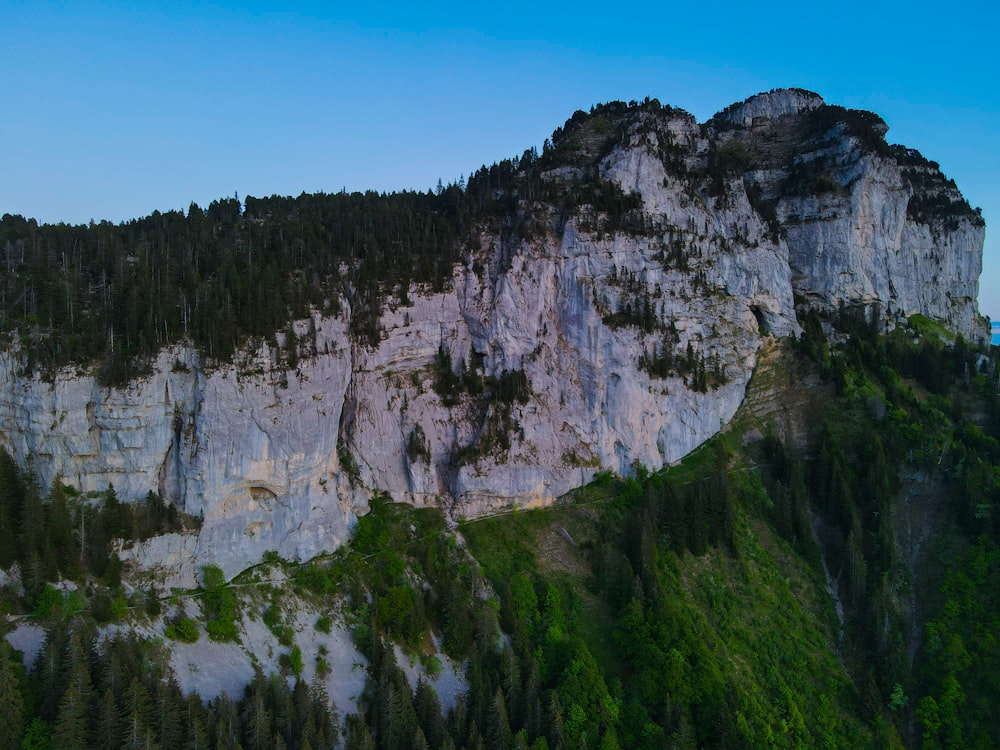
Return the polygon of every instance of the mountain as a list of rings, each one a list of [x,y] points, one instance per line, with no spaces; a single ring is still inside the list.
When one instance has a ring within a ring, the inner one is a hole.
[[[168,503],[204,520],[199,535],[158,538],[138,553],[144,565],[181,561],[188,583],[197,564],[216,561],[231,576],[272,550],[289,559],[305,559],[342,544],[373,491],[420,505],[444,502],[454,518],[549,502],[603,470],[626,474],[637,464],[656,470],[681,458],[724,427],[739,407],[763,340],[800,332],[796,303],[826,311],[859,304],[877,308],[890,322],[921,314],[974,341],[985,335],[976,308],[984,225],[936,165],[910,150],[884,143],[885,125],[876,115],[828,105],[809,91],[779,90],[749,98],[700,125],[687,113],[654,102],[603,105],[571,117],[542,151],[480,171],[457,198],[466,217],[452,222],[451,261],[432,282],[410,272],[363,278],[372,241],[360,233],[344,246],[306,248],[305,256],[332,253],[336,279],[317,282],[333,296],[302,307],[306,314],[244,341],[224,359],[187,330],[226,322],[225,307],[189,311],[202,290],[227,273],[251,274],[286,249],[254,237],[279,233],[320,198],[246,200],[244,213],[226,215],[226,202],[188,212],[187,234],[172,246],[166,219],[73,234],[5,217],[6,328],[17,332],[0,357],[0,433],[4,447],[46,487],[57,477],[87,494],[113,486],[122,499],[158,492]],[[175,272],[189,248],[228,256],[194,280],[182,278],[165,294],[167,311],[141,308],[144,280]],[[338,224],[356,220],[332,195],[317,226],[331,238]],[[117,356],[139,374],[108,386],[100,375]],[[121,355],[123,341],[143,317],[157,329]],[[93,340],[81,355],[65,354],[72,324]],[[96,334],[77,323],[43,324],[74,316],[96,320]],[[434,197],[439,208],[457,192],[454,186]],[[216,242],[198,239],[203,218]],[[317,274],[315,261],[287,274]],[[281,295],[280,278],[262,293]],[[58,278],[41,278],[33,262]],[[38,366],[46,350],[58,352]]]
[[[986,747],[999,741],[992,717],[1000,664],[995,583],[1000,572],[1000,406],[997,361],[976,308],[984,223],[934,162],[885,141],[886,125],[876,115],[827,105],[814,93],[794,89],[758,94],[699,125],[688,113],[654,102],[612,103],[574,114],[538,152],[531,150],[432,192],[229,199],[120,224],[45,225],[7,214],[0,221],[5,272],[0,282],[0,609],[0,745],[99,746],[351,748]]]

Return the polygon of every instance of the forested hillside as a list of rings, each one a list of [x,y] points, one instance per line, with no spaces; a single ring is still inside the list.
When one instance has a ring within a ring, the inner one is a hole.
[[[7,646],[0,667],[3,747],[102,747],[472,748],[859,747],[988,748],[1000,742],[993,716],[1000,656],[994,635],[1000,617],[997,464],[1000,452],[995,361],[922,319],[884,336],[864,313],[844,311],[827,319],[810,312],[799,343],[776,345],[758,369],[745,406],[730,429],[678,466],[651,475],[640,466],[627,481],[605,475],[553,508],[467,522],[452,532],[437,511],[376,501],[346,549],[304,565],[284,565],[291,591],[350,623],[370,675],[358,715],[332,716],[322,687],[298,680],[303,661],[324,658],[293,647],[282,660],[284,676],[259,674],[239,699],[183,697],[164,666],[163,647],[121,626],[146,621],[172,639],[230,639],[240,618],[260,616],[281,632],[279,610],[254,614],[245,594],[207,571],[198,618],[172,616],[177,602],[163,591],[123,588],[105,539],[185,523],[154,503],[122,509],[111,496],[96,509],[57,486],[43,500],[5,459],[0,501],[5,566],[15,561],[28,576],[3,590],[6,609],[46,628],[46,646],[27,673]],[[426,682],[408,683],[391,643],[435,671],[437,648],[463,665],[468,693],[448,712]],[[60,579],[77,581],[69,594],[42,583]]]

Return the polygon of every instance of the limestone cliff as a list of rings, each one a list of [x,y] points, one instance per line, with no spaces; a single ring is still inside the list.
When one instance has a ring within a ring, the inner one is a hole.
[[[414,283],[402,301],[387,302],[378,317],[378,341],[360,341],[351,334],[351,299],[345,295],[338,315],[315,314],[294,324],[294,368],[275,344],[257,343],[226,363],[206,362],[192,345],[162,349],[149,374],[123,387],[106,387],[76,366],[46,377],[25,370],[25,348],[14,344],[0,356],[0,441],[46,485],[57,477],[87,493],[113,487],[128,499],[152,490],[205,521],[199,535],[158,537],[127,553],[147,567],[167,564],[175,582],[191,582],[195,565],[212,560],[233,575],[271,549],[288,558],[305,559],[341,544],[372,491],[417,504],[443,504],[456,517],[549,501],[605,470],[626,473],[636,464],[657,468],[680,458],[724,427],[740,405],[763,339],[797,334],[795,298],[826,308],[858,303],[877,306],[891,317],[924,313],[969,338],[982,336],[976,305],[984,224],[934,165],[911,151],[886,145],[884,124],[876,116],[826,106],[816,94],[794,90],[758,95],[700,125],[687,113],[655,104],[605,106],[570,118],[538,160],[522,160],[532,171],[508,216],[478,222],[466,242],[469,251],[442,292]]]

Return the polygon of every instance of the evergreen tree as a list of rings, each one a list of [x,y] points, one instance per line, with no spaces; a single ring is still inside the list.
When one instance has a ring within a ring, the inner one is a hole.
[[[74,529],[65,490],[58,476],[53,482],[45,504],[45,548],[53,550],[53,556],[59,572],[63,577],[72,579],[78,577],[80,570],[79,566],[80,556],[78,539]]]
[[[414,706],[420,726],[429,745],[433,748],[437,748],[441,746],[447,733],[439,699],[435,690],[425,681],[421,678],[418,682],[414,692]]]
[[[61,750],[87,750],[91,747],[87,725],[87,713],[88,707],[76,686],[71,682],[67,688],[60,703],[59,714],[54,728],[53,739],[57,747]]]
[[[468,739],[466,745],[467,750],[486,750],[485,742],[478,728],[476,721],[472,720],[469,726],[469,730]]]
[[[332,703],[322,678],[317,673],[313,679],[308,690],[308,697],[309,701],[307,711],[315,726],[315,735],[311,738],[315,747],[325,747],[333,745],[339,732],[339,722],[335,711],[331,710]]]
[[[447,723],[449,735],[458,743],[467,736],[468,727],[467,722],[466,700],[465,695],[460,694],[457,698],[454,706],[448,714],[447,719]]]
[[[125,692],[124,690],[123,711],[124,715],[121,746],[126,750],[139,750],[146,747],[148,743],[148,734],[150,703],[148,690],[134,677]]]
[[[19,542],[20,520],[22,507],[24,503],[24,490],[18,469],[12,458],[4,449],[0,448],[0,568],[6,569],[16,560],[23,557],[23,548]]]
[[[511,740],[512,735],[507,714],[505,698],[502,691],[498,688],[495,694],[487,716],[486,734],[485,738],[487,750],[507,750]]]
[[[98,709],[97,723],[94,735],[94,747],[100,750],[115,750],[119,744],[119,738],[124,734],[118,707],[110,688],[105,691]]]
[[[184,730],[182,720],[182,708],[183,700],[180,689],[175,676],[171,673],[168,679],[157,682],[155,697],[155,709],[159,742],[165,748],[181,748],[184,736]]]
[[[67,630],[63,624],[57,623],[48,629],[43,647],[36,659],[31,675],[31,682],[37,702],[36,712],[41,718],[50,723],[54,722],[58,713],[59,703],[66,686],[66,661],[63,657],[68,639]]]
[[[250,693],[247,707],[246,726],[246,740],[243,745],[249,750],[265,750],[270,746],[272,734],[271,727],[271,717],[264,700],[263,690],[255,690]]]
[[[20,688],[15,670],[11,661],[13,657],[12,650],[0,633],[0,748],[15,748],[19,747],[24,728],[24,706]]]
[[[376,750],[376,744],[367,725],[361,715],[349,715],[345,722],[346,730],[346,735],[345,750]]]
[[[189,721],[186,727],[186,738],[184,746],[185,750],[209,750],[209,735],[204,723],[199,715],[195,715]]]
[[[429,746],[422,729],[418,727],[411,743],[410,750],[430,750],[430,746]]]
[[[565,735],[565,728],[563,719],[562,710],[558,697],[555,691],[551,691],[549,697],[546,713],[545,722],[545,737],[547,738],[549,746],[554,749],[563,747]]]
[[[22,750],[49,750],[51,745],[51,728],[49,724],[39,717],[35,716],[25,729],[24,735],[21,746]]]
[[[235,748],[239,743],[237,738],[240,732],[240,725],[235,703],[223,692],[210,705],[210,713],[214,727],[212,734],[214,734],[217,747]]]
[[[67,646],[66,663],[67,661],[68,685],[75,687],[84,704],[89,705],[93,696],[93,691],[90,670],[90,656],[89,651],[84,645],[78,629],[71,633]]]

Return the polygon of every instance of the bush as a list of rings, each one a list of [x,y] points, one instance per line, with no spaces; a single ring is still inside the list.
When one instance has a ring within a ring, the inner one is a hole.
[[[180,641],[186,643],[193,643],[197,642],[200,636],[198,625],[193,619],[180,616],[176,616],[168,625],[164,633],[168,639]]]
[[[127,600],[123,595],[119,595],[111,602],[111,614],[113,620],[121,620],[127,615],[129,607]]]
[[[289,671],[296,676],[300,675],[304,667],[301,649],[297,645],[292,647],[290,653],[282,653],[279,657],[279,664],[283,670]]]
[[[327,634],[331,633],[332,621],[330,617],[326,615],[322,615],[317,620],[314,626],[315,630]]]

